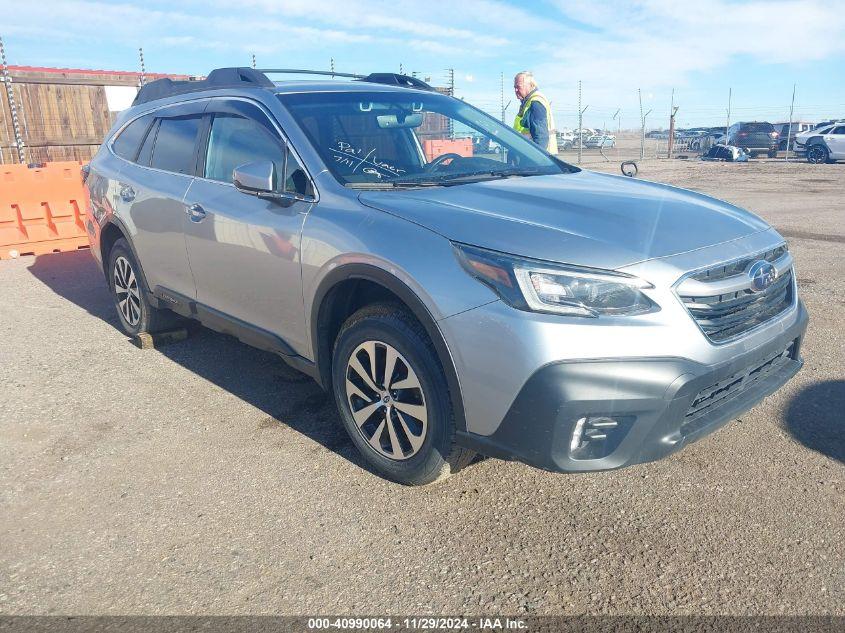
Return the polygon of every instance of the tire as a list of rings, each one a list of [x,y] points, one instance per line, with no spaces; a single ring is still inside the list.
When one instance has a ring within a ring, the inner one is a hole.
[[[826,146],[817,143],[811,146],[807,150],[807,159],[810,164],[822,164],[829,161],[829,152]]]
[[[476,454],[455,445],[456,431],[452,404],[445,376],[436,353],[422,325],[400,305],[381,303],[366,307],[353,314],[343,325],[334,345],[332,375],[333,391],[343,424],[356,447],[369,465],[390,480],[406,485],[424,485],[443,479],[467,466]],[[393,363],[390,384],[384,385],[389,361]],[[375,371],[370,360],[375,359]]]
[[[776,158],[777,156],[777,150],[772,150],[768,152],[768,157],[771,158]]]
[[[115,242],[109,253],[108,260],[108,282],[121,327],[128,335],[135,336],[142,332],[153,333],[173,327],[179,320],[175,314],[168,310],[158,309],[149,303],[144,274],[125,239],[121,238]]]

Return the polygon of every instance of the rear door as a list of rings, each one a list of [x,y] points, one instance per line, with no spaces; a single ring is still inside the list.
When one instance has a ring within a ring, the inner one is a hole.
[[[221,317],[248,326],[257,337],[253,344],[261,346],[263,340],[276,344],[278,339],[301,350],[305,341],[304,314],[301,279],[300,241],[303,222],[313,203],[300,201],[280,203],[240,192],[232,184],[233,169],[246,163],[267,160],[275,163],[280,185],[287,165],[286,188],[307,195],[314,193],[310,180],[292,152],[285,161],[285,141],[268,113],[258,103],[237,99],[218,99],[210,102],[206,115],[207,132],[197,177],[189,190],[184,204],[193,211],[185,219],[186,242],[191,266],[196,282],[198,303],[212,310],[210,318]]]
[[[193,102],[155,110],[155,120],[148,132],[135,162],[124,167],[120,174],[119,197],[124,212],[122,217],[132,233],[132,241],[151,290],[163,288],[191,298],[195,297],[195,286],[189,263],[185,244],[184,225],[186,210],[183,200],[196,170],[199,133],[202,122],[202,111],[205,107],[205,102]]]

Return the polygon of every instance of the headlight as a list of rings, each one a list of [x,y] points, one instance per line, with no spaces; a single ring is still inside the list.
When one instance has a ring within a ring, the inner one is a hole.
[[[466,270],[473,276],[490,287],[509,305],[521,310],[587,317],[597,317],[601,315],[634,315],[658,311],[659,307],[639,290],[654,287],[647,282],[632,276],[616,272],[574,267],[530,260],[466,245],[454,243],[458,258]]]

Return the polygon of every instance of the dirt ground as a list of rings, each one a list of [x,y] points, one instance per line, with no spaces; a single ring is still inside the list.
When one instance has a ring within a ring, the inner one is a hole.
[[[612,472],[558,476],[515,463],[486,459],[439,485],[414,490],[390,483],[367,471],[341,428],[333,405],[316,385],[271,356],[204,329],[161,350],[138,350],[121,334],[102,274],[87,251],[0,261],[0,614],[486,614],[845,614],[845,318],[845,165],[646,161],[639,176],[709,193],[756,211],[788,237],[811,322],[804,347],[805,367],[786,387],[725,428],[663,461]],[[618,173],[618,163],[597,163],[590,167]]]

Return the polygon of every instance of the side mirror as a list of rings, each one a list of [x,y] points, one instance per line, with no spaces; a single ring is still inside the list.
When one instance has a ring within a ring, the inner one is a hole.
[[[233,172],[233,184],[239,191],[254,195],[263,196],[261,195],[271,196],[276,193],[276,169],[275,164],[271,161],[258,161],[241,165],[235,168]]]
[[[277,201],[281,203],[299,201],[313,202],[312,198],[290,191],[278,191],[277,184],[277,173],[276,166],[272,161],[264,160],[240,165],[233,170],[233,184],[238,191],[261,198]]]

